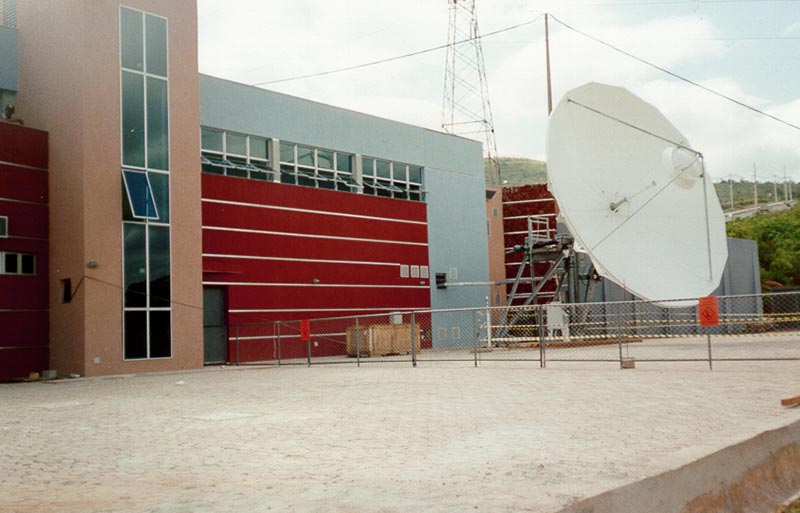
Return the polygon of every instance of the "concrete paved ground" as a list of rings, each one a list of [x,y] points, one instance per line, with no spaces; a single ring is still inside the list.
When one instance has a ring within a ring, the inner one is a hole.
[[[556,511],[570,502],[671,469],[759,433],[800,420],[800,409],[781,409],[779,399],[800,395],[800,362],[719,362],[711,373],[703,363],[640,363],[637,369],[621,371],[612,364],[551,363],[546,370],[531,362],[486,362],[477,369],[467,362],[430,362],[413,369],[407,364],[211,369],[197,372],[0,385],[0,512],[196,511],[355,512]]]

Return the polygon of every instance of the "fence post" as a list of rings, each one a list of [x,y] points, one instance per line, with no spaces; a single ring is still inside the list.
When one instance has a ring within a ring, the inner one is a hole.
[[[707,331],[707,338],[708,352],[709,370],[713,372],[713,363],[711,343],[711,336],[710,331]]]
[[[277,342],[277,358],[278,366],[282,365],[281,364],[281,340],[280,333],[281,321],[277,321],[276,324],[277,324],[276,328]]]
[[[357,316],[355,319],[355,330],[356,344],[356,348],[357,366],[360,367],[360,336],[359,319]]]
[[[415,324],[415,313],[412,311],[410,315],[411,339],[412,368],[417,366],[416,353],[416,347]]]
[[[307,345],[307,364],[310,368],[311,364],[311,341],[309,337],[309,340],[306,341]]]
[[[544,322],[543,307],[540,305],[535,306],[536,310],[537,328],[540,350],[540,368],[546,368],[546,350],[545,346],[546,342],[544,334]]]
[[[238,323],[235,327],[235,335],[236,357],[236,365],[239,366],[240,364],[239,343],[239,328]]]
[[[616,332],[618,345],[619,355],[619,359],[620,367],[621,369],[623,359],[622,340],[622,332],[624,319],[620,316],[617,320],[617,328]]]
[[[474,342],[473,346],[474,358],[474,367],[478,367],[478,360],[479,338],[479,331],[476,327],[476,319],[477,311],[473,309],[472,314],[472,321],[473,327],[472,331]]]
[[[487,340],[487,349],[490,349],[492,346],[492,314],[489,301],[489,297],[486,295],[486,320],[487,326],[486,330]]]

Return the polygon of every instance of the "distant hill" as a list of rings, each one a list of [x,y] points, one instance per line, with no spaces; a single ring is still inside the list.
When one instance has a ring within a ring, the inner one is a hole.
[[[501,177],[501,183],[508,186],[543,183],[547,182],[546,163],[541,161],[523,158],[503,157],[498,158],[500,167]],[[486,162],[484,166],[489,166]]]
[[[547,183],[547,167],[545,162],[524,158],[500,157],[498,159],[500,166],[502,184],[510,186],[543,183]],[[754,201],[754,191],[753,182],[741,180],[732,182],[722,181],[714,184],[721,204],[724,210],[731,210],[731,189],[733,194],[733,209],[741,208],[752,205]],[[760,204],[786,200],[784,185],[781,181],[777,183],[759,183],[757,187],[758,193],[758,200]],[[792,198],[800,198],[800,183],[794,182]],[[777,199],[774,197],[777,191]],[[484,166],[488,167],[487,161]]]

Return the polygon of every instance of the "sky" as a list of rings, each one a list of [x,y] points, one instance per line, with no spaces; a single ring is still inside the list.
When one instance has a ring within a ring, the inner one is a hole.
[[[545,160],[547,118],[544,20],[539,16],[546,12],[574,28],[721,93],[800,126],[800,0],[475,0],[481,35],[533,20],[530,24],[481,39],[499,155]],[[448,0],[407,0],[392,2],[368,0],[327,1],[317,0],[198,0],[199,72],[247,84],[257,84],[346,67],[445,45],[448,37]],[[553,101],[555,105],[567,91],[591,81],[622,86],[656,106],[705,156],[707,169],[714,179],[752,179],[755,166],[759,181],[783,180],[784,172],[800,182],[800,131],[745,109],[616,52],[549,19]],[[446,51],[442,49],[413,57],[339,73],[262,85],[268,89],[427,128],[441,130]]]

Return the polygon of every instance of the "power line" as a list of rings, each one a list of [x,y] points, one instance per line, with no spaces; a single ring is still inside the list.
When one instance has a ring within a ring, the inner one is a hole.
[[[707,92],[766,117],[800,131],[800,126],[797,125],[764,111],[696,82],[648,61],[598,38],[573,27],[565,23],[552,14],[549,16],[566,28],[626,56],[646,65],[654,68],[672,77],[699,88]]]
[[[454,46],[513,30],[518,28],[532,24],[540,19],[544,14],[540,14],[536,18],[508,27],[473,37],[458,41],[452,44],[446,44],[392,57],[345,67],[309,74],[255,83],[251,84],[253,86],[260,86],[322,76],[347,71],[358,69],[412,57],[444,49],[450,46]]]
[[[800,126],[703,85],[635,55],[616,46],[569,25],[555,16],[551,14],[552,18],[562,26],[591,40],[639,62],[658,70],[672,77],[696,87],[725,100],[789,127],[800,130]],[[309,74],[250,84],[254,86],[260,86],[322,76],[359,69],[421,55],[506,32],[535,23],[545,15],[541,14],[533,19],[511,26],[449,44],[441,45],[392,57],[345,67]],[[733,3],[743,1],[756,1],[754,0],[706,0],[706,3]],[[760,0],[764,1],[788,1],[795,2],[800,0]]]

